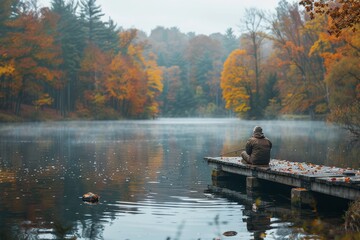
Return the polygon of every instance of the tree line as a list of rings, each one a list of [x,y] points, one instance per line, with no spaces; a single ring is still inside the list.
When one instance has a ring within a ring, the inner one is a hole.
[[[342,124],[349,130],[359,136],[360,132],[360,71],[359,58],[360,42],[358,8],[358,3],[352,1],[346,2],[348,11],[342,13],[347,13],[352,9],[350,17],[343,15],[341,19],[342,23],[338,24],[340,16],[337,14],[328,16],[322,12],[316,18],[307,12],[312,9],[302,9],[298,2],[290,3],[284,0],[279,2],[275,12],[269,14],[257,9],[247,9],[243,23],[244,32],[241,38],[242,44],[240,48],[232,52],[224,63],[221,79],[221,85],[226,103],[226,107],[240,114],[252,118],[266,117],[271,118],[284,113],[307,114],[313,119],[322,116],[332,121]],[[345,6],[337,5],[325,5],[323,6],[329,14],[333,8],[338,13],[338,9]],[[269,40],[273,51],[269,54],[264,51]]]
[[[7,0],[0,3],[0,108],[10,110],[20,115],[22,104],[32,105],[40,111],[45,106],[56,109],[64,116],[74,112],[81,117],[102,119],[121,118],[147,118],[159,116],[177,117],[196,116],[239,116],[252,119],[275,118],[282,114],[307,114],[314,119],[320,116],[328,116],[334,121],[345,123],[355,119],[352,115],[359,116],[360,80],[359,55],[360,44],[357,21],[348,29],[341,28],[341,33],[329,34],[334,25],[334,20],[324,13],[315,18],[297,2],[280,1],[277,8],[270,13],[257,9],[246,9],[238,29],[229,28],[225,33],[215,33],[208,36],[182,32],[176,27],[170,28],[158,27],[152,30],[149,36],[136,29],[123,30],[110,19],[106,22],[102,21],[103,14],[96,0],[67,1],[53,0],[50,7],[39,9],[34,1]],[[241,33],[237,37],[235,31]]]
[[[94,117],[98,119],[122,117],[126,118],[147,117],[156,115],[159,110],[157,99],[163,88],[161,70],[157,64],[155,55],[148,51],[146,44],[137,40],[137,30],[121,31],[111,19],[106,22],[102,21],[103,14],[100,6],[96,5],[96,0],[82,0],[78,2],[59,0],[52,0],[50,8],[38,8],[37,1],[6,0],[1,2],[0,23],[1,34],[0,39],[0,108],[13,110],[15,114],[19,115],[23,104],[31,105],[40,110],[46,106],[57,109],[63,116],[75,111],[78,116],[89,118]]]

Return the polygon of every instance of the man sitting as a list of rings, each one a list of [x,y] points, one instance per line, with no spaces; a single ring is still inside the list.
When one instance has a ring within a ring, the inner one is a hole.
[[[263,131],[262,133],[262,128],[258,126],[256,126],[253,131],[253,136],[247,140],[245,151],[241,152],[241,156],[246,163],[256,165],[268,165],[270,161],[270,153],[272,146],[272,144],[270,140],[264,136]]]

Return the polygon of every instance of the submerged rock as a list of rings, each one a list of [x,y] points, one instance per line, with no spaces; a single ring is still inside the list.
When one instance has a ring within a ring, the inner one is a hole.
[[[96,203],[99,201],[100,196],[91,192],[89,192],[87,193],[82,196],[82,200],[85,202]]]

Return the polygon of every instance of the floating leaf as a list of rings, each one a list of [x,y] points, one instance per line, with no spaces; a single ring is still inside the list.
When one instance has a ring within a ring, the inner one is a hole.
[[[237,232],[235,231],[226,231],[228,232],[224,232],[223,235],[226,236],[233,236],[237,235]]]

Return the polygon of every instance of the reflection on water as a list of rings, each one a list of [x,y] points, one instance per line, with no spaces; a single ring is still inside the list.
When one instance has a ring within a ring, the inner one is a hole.
[[[206,192],[208,185],[212,183],[210,177],[210,169],[203,160],[203,156],[217,156],[222,153],[242,148],[255,125],[262,125],[265,135],[273,141],[272,157],[296,161],[306,161],[322,164],[358,168],[358,148],[346,141],[347,135],[341,129],[318,122],[285,122],[281,121],[259,122],[242,121],[235,119],[162,119],[153,121],[65,122],[10,124],[0,124],[0,188],[2,193],[0,199],[0,239],[52,239],[50,238],[107,239],[212,239],[227,231],[237,231],[236,239],[254,239],[257,232],[251,230],[244,220],[249,218],[249,205]],[[295,219],[272,219],[270,215],[271,224],[262,227],[261,222],[268,217],[252,218],[254,224],[269,236],[284,237],[297,231],[294,227]],[[96,205],[83,204],[80,196],[90,191],[100,194],[100,203]]]
[[[320,195],[317,196],[318,205],[316,210],[309,208],[300,209],[292,206],[289,199],[291,188],[286,186],[269,182],[263,182],[260,188],[255,191],[246,188],[245,177],[233,177],[231,180],[214,181],[213,185],[209,185],[207,192],[227,199],[245,207],[242,211],[244,224],[246,224],[247,231],[251,233],[252,239],[343,239],[344,233],[342,216],[348,205],[347,200],[336,198],[331,198]],[[356,239],[350,237],[346,239]],[[244,184],[238,184],[239,181]]]

